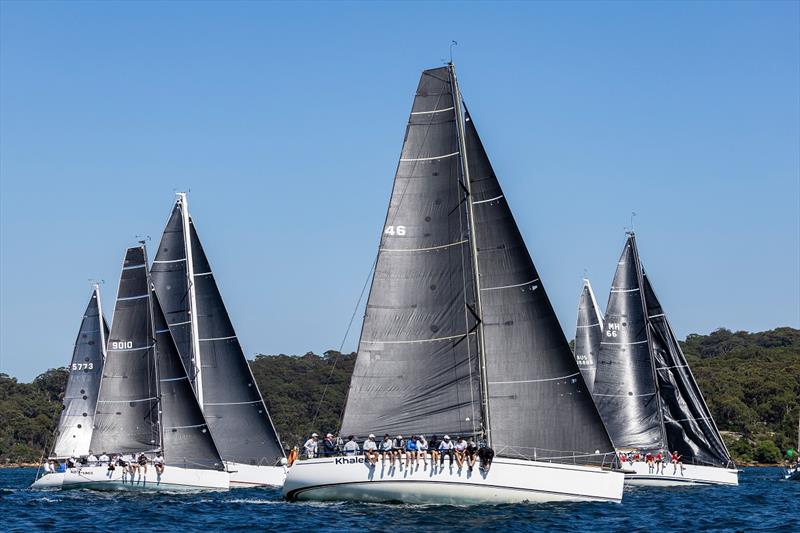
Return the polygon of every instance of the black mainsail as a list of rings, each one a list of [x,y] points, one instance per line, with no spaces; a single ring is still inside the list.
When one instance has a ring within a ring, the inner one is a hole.
[[[453,66],[423,71],[413,104],[383,232],[343,420],[342,434],[390,433],[461,434],[483,436],[499,456],[583,463],[600,462],[613,448],[565,338],[468,112],[464,109]]]
[[[630,231],[619,262],[608,304],[594,390],[596,401],[614,442],[621,449],[678,451],[686,462],[695,462],[719,466],[729,466],[732,461],[659,301],[641,264],[634,234]]]
[[[152,276],[155,289],[163,305],[167,321],[177,342],[177,347],[193,381],[193,386],[221,455],[225,461],[254,465],[275,465],[284,455],[283,449],[231,322],[209,263],[188,210],[186,195],[181,192],[169,218],[152,267]]]
[[[590,282],[585,278],[579,302],[577,319],[574,354],[589,391],[593,391],[597,362],[603,331],[603,317],[598,306]]]
[[[105,340],[108,336],[108,327],[102,313],[99,286],[95,285],[83,317],[75,343],[63,401],[64,407],[60,417],[54,446],[51,454],[53,458],[81,457],[89,454],[93,423],[105,356]]]
[[[145,248],[141,247],[128,248],[123,266],[97,406],[91,449],[113,453],[134,453],[152,451],[163,448],[165,457],[170,464],[194,468],[222,468],[222,463],[189,382],[187,374],[165,321],[148,273]]]

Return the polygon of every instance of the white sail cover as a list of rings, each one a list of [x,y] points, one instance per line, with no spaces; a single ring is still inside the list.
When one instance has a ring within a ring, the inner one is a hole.
[[[61,414],[51,455],[55,458],[79,457],[89,455],[93,423],[98,392],[104,364],[104,351],[103,342],[108,336],[108,327],[101,311],[99,288],[95,287],[93,291],[83,317],[74,348],[71,362],[69,366],[67,384],[63,401],[64,409]]]

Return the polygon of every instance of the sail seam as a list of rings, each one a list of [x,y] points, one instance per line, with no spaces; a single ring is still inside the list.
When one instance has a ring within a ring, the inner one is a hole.
[[[580,328],[588,328],[593,327],[600,326],[599,322],[594,324],[586,325],[578,325],[575,327]]]
[[[645,344],[649,342],[648,340],[642,340],[644,341],[628,342],[622,342],[618,343],[612,342],[602,342],[599,344],[612,345],[630,345]]]
[[[207,406],[211,405],[214,406],[235,405],[243,405],[248,404],[261,403],[261,400],[254,400],[256,401],[236,402],[214,403],[205,402],[204,405]]]
[[[675,368],[685,368],[689,366],[690,365],[687,364],[683,365],[679,365],[660,367],[656,367],[657,370],[667,370]]]
[[[407,252],[426,251],[445,248],[459,245],[469,242],[465,239],[457,242],[431,247],[425,248],[403,249],[397,249],[381,248],[381,252]]]
[[[168,260],[154,260],[153,263],[174,263],[186,261],[186,258],[180,258],[182,259]]]
[[[481,290],[482,291],[498,290],[502,289],[519,287],[532,284],[540,280],[537,277],[536,279],[523,283],[516,284],[503,286],[493,287],[482,287]]]
[[[194,276],[195,277],[211,275],[214,274],[210,271],[206,272],[200,273],[195,273]]]
[[[435,338],[429,339],[407,340],[384,341],[372,340],[365,340],[363,339],[359,342],[369,344],[399,344],[416,343],[433,342],[456,339],[465,337],[465,336],[474,334],[474,332],[468,332],[468,333],[444,337]]]
[[[129,297],[118,298],[117,300],[120,301],[124,301],[137,300],[147,298],[149,297],[149,294],[144,294],[144,295]]]
[[[169,332],[170,330],[169,328],[165,328],[167,329],[156,330],[156,334],[159,334]]]
[[[186,321],[173,323],[169,324],[170,327],[184,325],[189,324],[191,323],[191,319]]]
[[[171,382],[175,381],[188,380],[188,376],[181,376],[179,377],[173,378],[169,378],[161,379],[160,382]]]
[[[491,382],[493,381],[488,382],[491,385],[510,384],[533,383],[555,381],[566,379],[579,375],[579,372],[568,375],[551,378],[549,378],[530,380],[508,381]]]
[[[637,292],[641,290],[639,288],[631,289],[618,289],[612,288],[610,292],[615,293],[628,293]]]
[[[663,313],[659,314],[653,315],[648,316],[649,319],[661,317],[663,317],[666,315]]]
[[[452,107],[442,109],[427,111],[412,112],[411,115],[415,115],[432,114],[436,113],[449,111],[454,109],[454,107],[450,106]]]
[[[451,157],[459,154],[459,152],[457,151],[452,153],[438,156],[418,158],[400,158],[400,162],[404,162],[425,161],[442,159]]]
[[[652,392],[654,393],[638,394],[634,395],[622,394],[623,395],[615,394],[602,394],[596,393],[592,394],[595,396],[612,397],[640,397],[653,396],[657,394],[656,392]]]
[[[112,348],[107,351],[118,352],[124,352],[137,351],[149,349],[154,347],[156,345],[152,344],[151,345],[140,347],[124,349],[116,349]]]
[[[142,399],[130,400],[98,400],[98,403],[135,403],[155,400],[159,398],[157,397],[151,397]]]
[[[489,199],[477,201],[473,201],[472,204],[475,205],[491,202],[502,198],[505,196],[502,194],[500,195]]]
[[[231,336],[214,338],[200,338],[197,340],[201,342],[210,341],[227,340],[236,338],[236,335]]]
[[[173,426],[169,427],[169,426],[165,427],[165,429],[188,429],[193,428],[204,427],[207,425],[205,424],[197,424],[197,425],[177,426]]]
[[[123,268],[122,270],[124,271],[136,269],[143,268],[147,265],[144,264],[139,264],[141,265],[136,265],[124,267]]]

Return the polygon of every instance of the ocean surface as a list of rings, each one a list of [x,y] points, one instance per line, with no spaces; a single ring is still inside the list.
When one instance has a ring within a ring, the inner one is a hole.
[[[490,505],[465,507],[388,505],[341,503],[290,503],[283,501],[278,490],[238,489],[224,493],[172,494],[145,494],[80,491],[32,491],[26,488],[34,480],[35,468],[0,469],[0,531],[33,531],[40,530],[89,532],[115,530],[119,532],[168,531],[229,531],[238,530],[319,531],[388,530],[399,531],[448,531],[475,529],[518,532],[529,531],[651,532],[678,531],[757,531],[800,532],[800,482],[783,481],[781,468],[745,468],[738,487],[627,488],[622,504],[599,503]]]

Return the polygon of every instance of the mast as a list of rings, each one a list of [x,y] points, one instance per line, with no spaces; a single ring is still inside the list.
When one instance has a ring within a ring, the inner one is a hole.
[[[660,425],[661,441],[661,447],[665,446],[669,447],[667,440],[665,423],[664,418],[664,411],[662,403],[660,386],[653,351],[653,342],[651,330],[651,323],[644,293],[644,280],[643,271],[640,260],[634,232],[627,232],[632,245],[631,248],[634,258],[639,289],[639,295],[643,311],[648,350],[656,396],[657,406]]]
[[[196,293],[194,281],[194,267],[187,193],[177,193],[181,205],[182,223],[185,248],[187,275],[187,284],[189,300],[189,312],[191,323],[191,346],[193,367],[192,372],[192,380],[195,384],[195,392],[202,411],[204,408],[201,353],[199,342],[199,328],[196,314],[197,306]]]
[[[101,351],[103,359],[105,360],[107,353],[107,348],[106,343],[105,332],[104,315],[103,315],[99,283],[94,283],[94,292],[95,292],[98,310],[98,321],[100,334],[101,346]]]
[[[149,311],[149,324],[153,358],[152,359],[154,367],[156,393],[157,419],[159,442],[158,446],[161,448],[162,453],[166,453],[163,449],[164,439],[162,418],[163,418],[160,381],[160,374],[158,362],[158,357],[157,336],[155,322],[155,311],[153,303],[153,286],[148,265],[147,252],[144,241],[140,241],[144,260],[147,289],[147,295]]]
[[[485,353],[486,353],[483,327],[480,279],[477,244],[474,229],[474,211],[472,201],[471,188],[465,136],[464,117],[461,94],[456,75],[454,63],[450,62],[449,67],[453,82],[453,95],[456,117],[456,122],[461,154],[462,173],[467,194],[468,220],[468,227],[475,289],[477,324],[479,356],[481,403],[482,416],[484,423],[487,446],[492,447],[489,405],[488,382]]]

